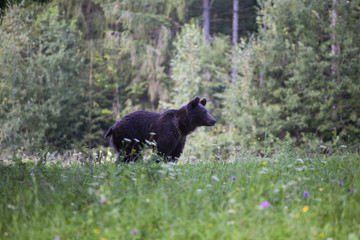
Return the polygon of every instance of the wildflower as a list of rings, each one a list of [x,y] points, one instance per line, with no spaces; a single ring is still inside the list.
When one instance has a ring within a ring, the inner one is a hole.
[[[228,212],[228,214],[233,214],[237,212],[233,209],[229,209]]]
[[[100,234],[101,233],[100,229],[94,229],[94,233],[96,234]]]
[[[247,137],[250,138],[250,136]]]
[[[303,193],[304,198],[305,197],[309,196],[309,192],[305,191]]]
[[[304,207],[302,211],[305,213],[309,210],[309,206],[308,205],[304,206]]]
[[[355,189],[351,189],[349,192],[352,194],[355,193]]]
[[[136,152],[136,149],[132,149],[132,152]]]
[[[212,222],[211,224],[210,222],[208,225],[209,228],[212,228],[213,226]]]
[[[217,176],[214,175],[210,177],[216,181],[219,181],[219,178]]]
[[[338,181],[337,185],[339,186],[343,186],[345,184],[341,181]]]
[[[265,160],[264,162],[263,160],[262,165],[265,166],[266,164]]]
[[[105,204],[106,203],[106,199],[105,198],[101,198],[100,201],[101,204]]]
[[[323,187],[322,189],[320,186],[319,191],[323,191]]]
[[[135,235],[139,233],[139,230],[135,229],[133,229],[129,232],[134,235]]]
[[[60,240],[60,236],[59,238],[58,236],[53,239],[54,240]]]
[[[229,203],[232,204],[236,202],[236,199],[235,198],[231,198],[230,200],[229,198]]]
[[[324,232],[321,232],[319,235],[319,237],[324,237]]]
[[[234,176],[230,177],[234,180],[236,179],[236,176]]]
[[[263,209],[269,208],[271,204],[269,203],[271,202],[265,201],[264,201],[258,206]]]
[[[240,187],[238,187],[237,186],[236,191],[240,191]]]
[[[284,31],[285,35],[288,35],[289,31],[288,33],[288,28],[286,27],[285,26]]]
[[[235,131],[236,130],[234,126],[233,131]]]
[[[223,182],[224,186],[226,183],[227,182]]]
[[[256,144],[256,142],[253,143]]]
[[[260,137],[257,139],[260,140]]]

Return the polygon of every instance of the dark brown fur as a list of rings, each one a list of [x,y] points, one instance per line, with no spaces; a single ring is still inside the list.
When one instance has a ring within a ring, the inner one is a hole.
[[[168,159],[173,161],[180,156],[184,148],[186,140],[186,136],[195,130],[198,126],[213,126],[217,121],[210,115],[205,107],[207,100],[198,97],[178,109],[171,109],[162,113],[158,113],[143,111],[137,111],[127,115],[108,129],[104,137],[110,136],[110,143],[115,150],[119,153],[119,157],[123,153],[125,162],[137,160],[137,154],[142,146],[148,141],[155,141],[158,152]]]

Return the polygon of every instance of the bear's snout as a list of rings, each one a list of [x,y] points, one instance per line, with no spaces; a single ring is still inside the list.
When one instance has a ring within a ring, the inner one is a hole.
[[[212,119],[209,124],[209,126],[214,126],[216,122],[216,120],[214,119]]]
[[[208,113],[206,124],[208,126],[214,126],[216,122],[216,119],[215,119]]]

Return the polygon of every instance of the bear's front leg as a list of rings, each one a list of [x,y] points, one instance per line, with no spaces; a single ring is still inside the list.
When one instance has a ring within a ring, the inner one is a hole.
[[[171,161],[173,162],[180,157],[183,151],[186,141],[186,137],[183,137],[176,146],[170,155],[171,157]]]
[[[172,154],[174,150],[177,145],[177,143],[169,138],[167,137],[161,137],[163,138],[159,138],[156,143],[157,145],[157,150],[160,155],[164,156],[164,161],[166,162],[169,157],[172,157]]]

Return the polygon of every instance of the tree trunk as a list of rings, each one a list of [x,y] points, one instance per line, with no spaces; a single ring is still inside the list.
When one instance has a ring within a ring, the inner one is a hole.
[[[203,15],[202,13],[203,19],[203,27],[204,39],[206,46],[208,46],[209,47],[211,43],[210,30],[210,5],[209,0],[203,0]],[[210,74],[210,70],[207,68],[204,69],[205,75],[205,79],[206,81],[210,81],[211,76]]]
[[[340,45],[337,41],[336,43],[336,28],[337,20],[338,16],[336,8],[338,4],[337,0],[333,0],[332,2],[331,19],[331,25],[332,31],[331,38],[332,42],[331,49],[331,55],[334,56],[334,62],[331,67],[331,75],[333,79],[335,82],[339,74],[338,70],[339,66],[338,56],[340,55]]]
[[[238,17],[239,9],[239,0],[233,0],[233,13],[232,32],[232,43],[234,51],[235,52],[236,52],[235,48],[238,40],[238,27],[239,15]],[[237,74],[237,70],[235,64],[233,66],[231,77],[232,75],[232,82],[235,83],[236,81]],[[237,57],[235,53],[233,57]]]
[[[209,46],[211,42],[210,31],[210,5],[209,0],[203,0],[203,29],[206,46],[207,45]]]
[[[89,43],[90,60],[89,79],[89,103],[90,103],[88,116],[89,120],[88,118],[89,130],[88,128],[89,133],[89,137],[88,146],[90,150],[92,146],[92,107],[93,98],[92,94],[93,78],[93,57],[92,46],[92,42]]]

